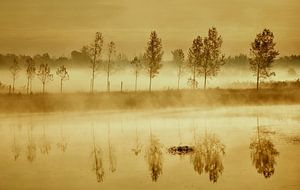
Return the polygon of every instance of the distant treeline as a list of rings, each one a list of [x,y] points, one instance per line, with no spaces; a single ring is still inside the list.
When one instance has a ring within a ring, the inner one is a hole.
[[[47,64],[51,67],[57,67],[62,65],[78,67],[89,67],[90,65],[90,59],[88,55],[84,52],[81,50],[75,50],[73,51],[72,51],[69,57],[64,56],[56,57],[50,55],[49,53],[39,54],[32,56],[27,55],[5,54],[1,54],[0,52],[0,68],[9,68],[15,60],[18,60],[18,62],[25,64],[27,59],[31,59],[37,64]],[[128,58],[127,58],[125,54],[119,53],[116,57],[116,64],[117,62],[119,66],[125,66],[127,65],[123,63],[128,63],[130,62]]]
[[[7,54],[0,54],[0,68],[9,68],[15,59],[19,60],[20,63],[25,62],[28,58],[32,58],[36,64],[47,63],[51,67],[57,67],[61,65],[71,66],[78,67],[89,67],[90,61],[88,55],[80,50],[73,50],[68,57],[64,56],[56,57],[52,56],[47,53],[34,55],[34,56],[25,55]],[[249,57],[245,54],[242,54],[234,56],[229,56],[225,58],[225,63],[224,68],[228,67],[229,68],[249,68]],[[274,60],[274,65],[282,67],[300,67],[300,55],[291,55],[289,56],[282,56]],[[130,59],[124,53],[119,53],[117,56],[118,60],[114,63],[120,67],[130,67]],[[176,67],[176,65],[172,64],[172,61],[164,61],[164,66],[172,66]]]

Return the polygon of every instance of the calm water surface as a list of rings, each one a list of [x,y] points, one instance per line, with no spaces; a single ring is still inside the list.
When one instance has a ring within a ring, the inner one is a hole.
[[[0,190],[28,189],[32,190],[41,189],[209,189],[300,189],[300,106],[259,106],[257,107],[238,107],[203,109],[185,109],[142,111],[123,111],[80,113],[24,114],[18,115],[0,116],[0,160]],[[186,145],[190,150],[178,150]]]

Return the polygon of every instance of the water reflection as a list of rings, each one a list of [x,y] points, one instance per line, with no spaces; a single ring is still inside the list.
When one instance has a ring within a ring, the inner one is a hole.
[[[259,123],[259,119],[257,116],[257,133],[253,139],[251,139],[250,148],[250,154],[252,161],[252,163],[255,167],[258,173],[263,175],[265,178],[269,178],[273,175],[275,171],[276,159],[279,155],[279,153],[275,147],[269,136],[270,134],[269,132],[260,127]]]
[[[15,125],[12,127],[13,137],[12,147],[12,151],[14,158],[14,159],[16,162],[19,157],[21,152],[21,147],[19,143],[18,145],[18,142],[16,138]]]
[[[41,138],[40,151],[42,154],[47,155],[50,153],[51,149],[51,144],[47,137],[46,136],[45,126],[43,126],[43,134]]]
[[[33,127],[34,126],[30,125],[27,130],[28,130],[28,140],[26,148],[27,146],[27,159],[29,162],[33,162],[35,160],[36,156],[36,145],[35,143],[32,135]]]
[[[110,130],[110,126],[108,126],[108,147],[109,163],[109,169],[111,172],[115,172],[116,170],[117,161],[116,157],[115,148],[111,142]]]
[[[221,142],[218,137],[214,134],[205,134],[205,136],[204,137],[196,138],[194,148],[194,152],[195,153],[191,154],[190,160],[193,165],[194,170],[196,171],[200,176],[203,172],[208,173],[210,181],[214,182],[218,182],[217,181],[219,177],[222,173],[224,169],[223,163],[222,162],[222,158],[225,154],[225,145],[221,143]]]
[[[101,148],[96,145],[95,135],[94,128],[95,127],[92,127],[92,131],[93,145],[92,153],[93,161],[93,170],[95,171],[96,177],[98,182],[103,182],[104,176],[105,172],[104,174],[103,161],[102,151]]]
[[[137,156],[141,153],[142,149],[142,146],[140,138],[137,131],[137,127],[136,127],[135,131],[136,129],[135,138],[135,144],[134,148],[131,149],[133,153]]]
[[[163,160],[162,144],[160,144],[159,139],[150,132],[150,136],[148,148],[147,146],[146,151],[145,157],[147,161],[149,170],[151,174],[151,177],[152,181],[156,182],[157,181],[159,176],[162,174],[163,164],[162,160]]]
[[[68,144],[68,140],[66,136],[65,136],[63,131],[63,127],[61,124],[60,129],[60,140],[57,144],[57,147],[63,152],[65,152],[67,148]]]

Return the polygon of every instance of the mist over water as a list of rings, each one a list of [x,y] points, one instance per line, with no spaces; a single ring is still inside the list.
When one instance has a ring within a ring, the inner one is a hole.
[[[67,189],[97,189],[101,188],[110,189],[197,189],[201,188],[218,189],[227,189],[247,187],[247,189],[274,189],[274,187],[296,189],[300,188],[299,179],[299,172],[300,166],[297,161],[300,143],[299,106],[245,106],[243,107],[222,107],[211,109],[176,109],[149,111],[117,111],[77,113],[28,114],[18,116],[1,117],[0,128],[1,146],[1,156],[0,169],[1,189]],[[168,148],[173,147],[188,146],[194,149],[192,153],[178,155],[169,153]]]

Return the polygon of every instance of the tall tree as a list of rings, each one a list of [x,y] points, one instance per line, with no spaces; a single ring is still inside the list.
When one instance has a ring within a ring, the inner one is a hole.
[[[14,58],[13,64],[10,68],[10,73],[11,71],[13,81],[12,82],[12,93],[14,93],[15,87],[15,81],[17,77],[17,75],[19,72],[21,68],[20,69],[19,63],[16,58],[15,60]]]
[[[142,68],[142,62],[140,58],[136,56],[135,56],[131,62],[131,64],[132,64],[134,68],[135,78],[135,91],[137,91],[137,84],[138,76]]]
[[[145,52],[145,57],[147,61],[147,70],[149,74],[149,91],[151,91],[152,83],[152,78],[154,78],[159,72],[159,70],[162,66],[161,61],[163,54],[162,46],[162,42],[160,38],[158,38],[157,33],[154,31],[152,31],[150,35],[150,38],[147,44],[146,53]]]
[[[90,59],[91,61],[92,77],[91,79],[90,90],[92,94],[94,91],[94,87],[95,75],[97,70],[99,66],[100,60],[103,44],[103,38],[102,33],[98,32],[96,32],[95,37],[94,43],[90,45],[89,49]],[[86,49],[85,50],[86,52]]]
[[[184,62],[184,53],[182,49],[177,49],[173,51],[172,52],[173,58],[173,62],[175,63],[178,68],[177,75],[178,80],[177,81],[177,89],[179,89],[180,84],[180,80],[182,73]]]
[[[63,81],[69,80],[69,75],[67,71],[67,68],[63,65],[62,65],[56,70],[56,74],[60,77],[60,90],[61,94],[63,90]]]
[[[219,71],[221,66],[225,64],[225,56],[221,54],[222,38],[218,33],[215,27],[211,27],[208,32],[208,36],[203,39],[199,36],[193,41],[193,44],[191,49],[190,47],[189,56],[189,60],[192,64],[195,73],[195,70],[197,70],[197,73],[204,76],[204,90],[206,89],[207,79],[209,77],[215,76],[217,75]],[[194,83],[196,83],[195,78],[195,74],[193,76]],[[192,87],[195,88],[195,85]]]
[[[27,60],[26,58],[26,64],[27,64],[26,68],[27,80],[27,95],[29,92],[32,93],[32,80],[36,73],[35,74],[36,70],[35,63],[33,59],[32,58],[28,58]]]
[[[45,92],[45,88],[47,82],[48,84],[48,82],[53,80],[53,74],[51,74],[50,70],[50,66],[49,68],[48,64],[40,64],[39,70],[37,71],[37,75],[41,82],[42,82],[43,90],[43,95]]]
[[[274,60],[279,53],[278,51],[274,49],[276,44],[277,43],[273,42],[274,36],[272,32],[268,29],[264,29],[262,33],[257,34],[256,38],[255,38],[254,42],[251,43],[250,54],[251,55],[250,60],[250,68],[253,72],[256,77],[256,88],[258,91],[259,87],[260,79],[263,78],[267,78],[276,74],[273,72],[271,72],[272,62],[273,64]]]
[[[209,29],[208,33],[208,37],[204,39],[204,61],[201,65],[199,70],[200,74],[204,74],[204,89],[206,89],[207,77],[209,77],[216,76],[220,70],[220,67],[225,64],[225,57],[221,52],[221,48],[223,41],[221,35],[219,35],[215,27],[213,27]]]
[[[113,60],[115,55],[116,55],[116,46],[114,42],[112,40],[108,45],[108,55],[107,70],[107,91],[110,92],[110,80],[111,64],[113,64]]]
[[[188,62],[187,66],[191,69],[192,73],[192,79],[188,79],[191,81],[192,87],[194,90],[197,86],[196,75],[199,73],[197,72],[200,65],[202,64],[203,60],[203,56],[204,46],[203,39],[199,36],[193,40],[192,46],[193,47],[189,48],[188,58]]]

